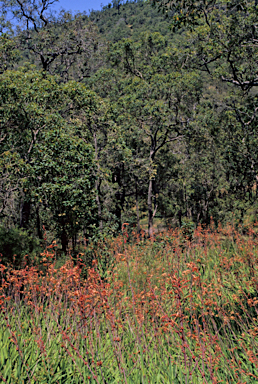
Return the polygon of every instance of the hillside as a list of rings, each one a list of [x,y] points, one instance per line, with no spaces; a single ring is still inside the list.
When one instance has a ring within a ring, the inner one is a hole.
[[[120,5],[118,9],[117,5],[112,7],[107,6],[103,7],[102,11],[91,12],[89,16],[90,20],[94,22],[98,27],[100,35],[103,35],[108,42],[116,42],[124,38],[131,38],[134,40],[138,40],[140,34],[144,32],[152,33],[157,32],[161,33],[162,35],[170,38],[171,34],[170,27],[170,21],[167,17],[149,4],[142,0],[143,1],[131,2],[127,2]]]
[[[58,15],[51,14],[51,3],[44,6],[36,1],[31,9],[29,1],[23,4],[5,1],[2,22],[0,67],[1,73],[0,142],[1,148],[0,201],[0,218],[3,248],[9,246],[11,255],[18,238],[26,239],[33,249],[46,238],[48,242],[56,240],[64,254],[71,247],[76,254],[80,237],[95,242],[101,237],[120,233],[123,223],[128,223],[130,228],[145,229],[150,238],[157,228],[176,227],[194,228],[200,223],[208,225],[212,216],[216,224],[229,222],[245,227],[256,221],[257,203],[258,145],[257,124],[257,27],[257,16],[252,1],[246,5],[246,14],[229,4],[224,9],[218,4],[211,9],[205,4],[196,10],[194,3],[181,9],[179,3],[173,3],[169,9],[165,0],[128,2],[114,1],[100,11],[75,15],[64,12]],[[17,21],[12,25],[4,18],[11,14]],[[21,254],[27,251],[26,246],[21,246]],[[155,6],[160,5],[160,13]]]

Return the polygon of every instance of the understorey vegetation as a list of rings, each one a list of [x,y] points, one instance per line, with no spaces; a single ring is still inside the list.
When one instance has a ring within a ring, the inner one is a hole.
[[[147,240],[143,234],[128,234],[125,227],[122,235],[111,241],[101,244],[91,267],[86,268],[80,254],[75,261],[69,256],[60,267],[56,263],[56,245],[52,244],[41,255],[37,265],[26,266],[26,258],[20,270],[8,268],[1,264],[1,296],[0,379],[2,383],[161,383],[258,383],[258,293],[257,252],[258,246],[257,225],[244,233],[229,226],[207,229],[199,226],[192,234],[192,241],[180,230],[170,230]]]

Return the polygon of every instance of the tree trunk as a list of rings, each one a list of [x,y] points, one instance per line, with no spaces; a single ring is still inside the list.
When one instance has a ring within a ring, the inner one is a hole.
[[[40,240],[43,240],[43,235],[41,227],[40,216],[39,211],[39,207],[37,207],[36,212],[37,219],[36,224],[37,222],[36,226],[37,224],[37,234]]]
[[[30,215],[31,207],[31,203],[29,202],[23,202],[21,208],[20,226],[22,228],[27,228],[28,226]]]
[[[77,236],[75,233],[72,237],[72,245],[73,253],[75,253],[76,249],[77,240]]]
[[[140,226],[140,220],[139,209],[138,194],[138,186],[136,181],[136,206],[137,222],[137,231],[139,234],[141,229]]]
[[[101,180],[97,179],[95,185],[95,187],[97,191],[96,199],[98,211],[98,215],[99,227],[100,232],[102,233],[103,229],[102,210],[100,199],[100,188]]]
[[[124,208],[125,198],[125,189],[123,185],[124,166],[125,165],[121,164],[116,167],[115,173],[113,173],[112,178],[112,182],[118,184],[119,188],[115,193],[115,200],[116,198],[115,207],[115,213],[114,211],[117,220],[118,226],[118,231],[121,231],[122,227],[122,212]]]
[[[101,181],[98,176],[95,185],[95,187],[97,191],[96,200],[98,211],[98,215],[99,227],[101,234],[103,230],[103,229],[102,210],[100,198],[100,189]],[[100,169],[98,158],[98,146],[96,133],[95,129],[93,135],[94,139],[95,155],[95,160],[97,164],[98,172],[99,175]]]
[[[61,240],[62,250],[65,254],[67,253],[68,243],[69,242],[68,239],[67,234],[64,228],[63,229],[61,237]]]
[[[117,220],[118,226],[118,231],[121,231],[122,227],[122,222],[121,218],[122,214],[121,201],[121,196],[120,192],[117,191],[115,194],[116,199],[115,208],[115,215]]]
[[[152,237],[153,235],[153,215],[152,198],[153,180],[151,179],[149,180],[148,197],[148,233],[149,237]]]

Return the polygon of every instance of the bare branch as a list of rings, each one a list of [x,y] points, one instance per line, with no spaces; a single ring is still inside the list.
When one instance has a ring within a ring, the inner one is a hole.
[[[249,81],[241,81],[238,79],[234,79],[226,78],[223,76],[222,75],[221,79],[226,82],[228,82],[243,88],[246,89],[251,88],[253,86],[258,86],[258,78],[253,79]]]

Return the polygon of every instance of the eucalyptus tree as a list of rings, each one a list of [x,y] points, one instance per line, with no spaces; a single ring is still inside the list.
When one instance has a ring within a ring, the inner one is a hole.
[[[48,207],[51,214],[57,236],[61,240],[62,250],[66,253],[70,238],[75,251],[78,233],[83,230],[86,237],[89,238],[96,234],[95,228],[97,223],[96,210],[95,175],[95,165],[93,159],[93,153],[92,146],[81,139],[56,129],[49,131],[44,134],[44,140],[40,143],[36,144],[34,151],[34,155],[30,165],[30,169],[26,185],[31,189],[30,192],[32,199],[39,201],[40,205]]]
[[[220,95],[212,99],[217,108],[221,126],[223,131],[221,137],[223,141],[222,153],[227,182],[229,186],[228,195],[229,209],[236,212],[240,209],[242,213],[256,200],[256,189],[258,169],[257,154],[256,148],[258,137],[256,128],[258,115],[257,100],[258,72],[258,12],[257,1],[246,0],[210,1],[199,0],[190,2],[185,1],[151,0],[152,4],[156,5],[169,16],[173,30],[180,30],[186,41],[182,46],[182,54],[185,58],[186,67],[193,68],[208,75],[207,79],[211,86],[215,84],[221,91]]]
[[[238,220],[242,220],[244,215],[250,207],[257,208],[257,193],[258,171],[258,155],[257,151],[258,139],[257,125],[258,121],[257,94],[251,93],[242,97],[237,97],[237,94],[228,96],[227,106],[221,114],[221,123],[223,130],[224,147],[222,152],[226,163],[225,167],[227,180],[229,187],[228,200],[228,204],[232,212],[234,212]]]
[[[14,68],[17,65],[20,60],[21,56],[21,52],[19,51],[17,41],[10,35],[6,33],[4,33],[0,35],[0,74],[4,72],[5,70]]]
[[[55,232],[62,242],[62,250],[66,250],[69,239],[75,240],[76,236],[81,229],[89,233],[96,223],[95,168],[91,143],[86,134],[82,137],[81,130],[87,131],[87,123],[78,116],[74,119],[73,114],[78,105],[78,101],[81,97],[85,117],[95,113],[94,93],[74,81],[66,84],[58,83],[56,78],[41,71],[25,68],[18,71],[7,71],[1,75],[0,92],[0,126],[1,170],[0,174],[1,196],[1,217],[2,221],[10,220],[9,213],[13,214],[13,225],[19,225],[33,232],[33,227],[37,228],[39,237],[43,225]]]
[[[13,23],[13,30],[16,25],[16,34],[15,39],[24,56],[24,60],[28,59],[36,64],[44,70],[54,74],[58,73],[65,82],[72,79],[82,80],[90,74],[96,63],[92,58],[98,50],[99,46],[99,41],[96,27],[90,21],[86,15],[80,14],[73,16],[70,13],[63,10],[57,15],[50,7],[58,1],[42,0],[33,1],[31,0],[0,0],[1,7],[5,12],[6,20],[10,14],[15,21]]]
[[[180,61],[175,61],[173,69],[169,66],[169,61],[174,59],[173,50],[166,46],[168,42],[158,33],[150,35],[145,35],[138,43],[134,43],[130,40],[126,40],[114,46],[114,50],[109,54],[113,64],[122,66],[126,74],[121,94],[116,104],[122,115],[121,122],[128,145],[132,150],[135,162],[142,163],[142,171],[145,167],[145,175],[147,186],[148,226],[149,237],[153,235],[153,220],[158,208],[158,190],[156,182],[158,178],[158,164],[161,151],[165,147],[172,154],[177,152],[183,144],[186,132],[201,94],[201,81],[196,72],[184,72]]]
[[[151,0],[154,5],[156,5],[171,18],[171,24],[174,29],[179,29],[183,27],[187,29],[188,45],[188,54],[193,62],[201,69],[210,73],[214,73],[220,77],[224,82],[230,83],[246,91],[258,85],[258,46],[257,42],[258,32],[258,13],[257,2],[249,0],[212,1],[198,0],[190,2],[185,1]]]

